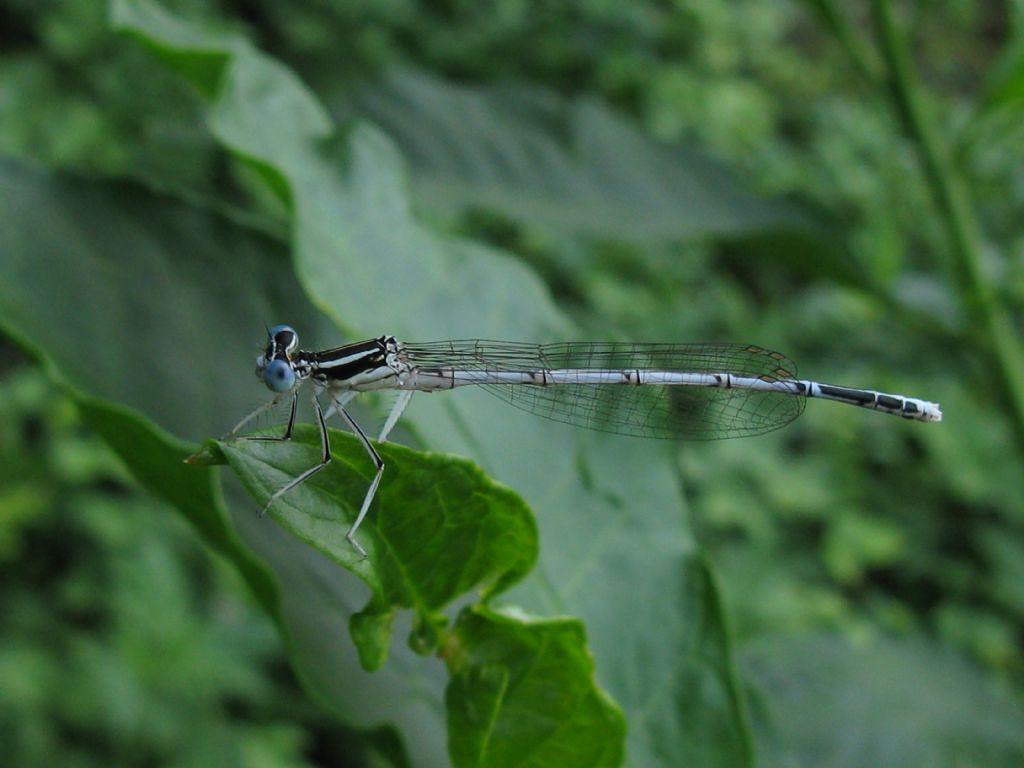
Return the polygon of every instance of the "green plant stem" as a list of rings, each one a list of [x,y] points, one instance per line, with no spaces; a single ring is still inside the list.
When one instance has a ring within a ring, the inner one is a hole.
[[[888,83],[894,104],[904,130],[915,148],[933,195],[943,215],[952,249],[953,265],[963,305],[978,337],[978,342],[990,357],[995,380],[1012,418],[1014,432],[1020,448],[1024,452],[1024,353],[1017,342],[1011,318],[998,298],[982,267],[982,240],[965,185],[953,168],[932,123],[927,119],[921,97],[923,92],[915,76],[904,36],[893,19],[891,4],[888,0],[872,0],[872,9],[879,43],[884,61],[888,69]]]

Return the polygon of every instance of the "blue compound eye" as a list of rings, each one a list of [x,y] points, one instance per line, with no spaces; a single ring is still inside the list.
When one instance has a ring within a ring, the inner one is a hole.
[[[264,381],[268,388],[276,392],[281,393],[289,391],[295,385],[296,377],[294,372],[289,364],[283,360],[278,359],[270,362],[267,366],[263,375]]]

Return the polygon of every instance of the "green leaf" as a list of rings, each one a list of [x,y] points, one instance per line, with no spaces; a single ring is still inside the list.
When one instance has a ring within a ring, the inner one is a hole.
[[[383,443],[376,446],[385,464],[387,481],[380,486],[376,502],[357,535],[368,556],[364,559],[345,538],[373,478],[375,468],[353,434],[332,431],[333,462],[274,503],[268,513],[295,536],[361,577],[373,591],[366,607],[352,618],[351,629],[366,670],[379,669],[386,656],[394,608],[412,608],[426,621],[459,596],[483,585],[485,595],[496,594],[522,578],[533,565],[537,551],[537,530],[527,507],[514,493],[490,480],[472,463],[448,456],[413,451],[398,445]],[[320,461],[319,431],[302,424],[289,444],[243,440],[220,445],[230,464],[262,507],[284,483]]]
[[[563,768],[614,768],[621,764],[625,722],[620,709],[589,682],[593,676],[593,662],[585,647],[584,627],[578,620],[529,618],[517,613],[468,608],[460,616],[445,654],[451,676],[446,698],[449,710],[449,745],[453,764],[459,767],[486,766],[493,768],[558,765]]]
[[[599,102],[587,98],[569,102],[541,89],[519,84],[468,86],[446,82],[421,72],[403,71],[330,99],[331,111],[341,119],[366,119],[384,129],[401,150],[410,167],[413,191],[422,206],[447,213],[472,208],[490,208],[523,222],[586,235],[650,244],[654,241],[716,238],[751,258],[780,265],[814,278],[823,278],[869,292],[878,290],[870,275],[837,243],[826,212],[785,200],[757,197],[732,170],[692,145],[662,145]],[[649,247],[639,252],[637,258],[656,259]]]
[[[808,637],[770,639],[745,652],[745,664],[764,693],[759,745],[768,765],[818,765],[833,768],[865,768],[879,766],[938,766],[951,765],[1018,766],[1024,750],[1024,707],[989,684],[961,658],[922,639],[874,638],[854,645],[833,636],[817,635]]]
[[[212,97],[228,58],[225,49],[248,46],[244,39],[235,35],[204,30],[199,34],[190,26],[181,22],[157,4],[149,3],[132,5],[129,11],[129,3],[122,0],[114,0],[110,5],[111,22],[116,27],[124,14],[131,15],[133,25],[127,31],[148,47],[167,64],[175,69],[207,97]],[[156,45],[156,38],[144,33],[145,30],[159,30],[161,39],[175,40],[176,46]]]
[[[342,119],[368,119],[386,131],[410,163],[416,195],[425,205],[448,211],[474,207],[493,208],[522,221],[608,238],[644,241],[729,235],[748,236],[762,231],[809,230],[809,222],[795,205],[759,198],[747,191],[736,175],[694,146],[661,146],[596,100],[582,99],[570,103],[537,88],[510,84],[498,86],[460,86],[407,70],[331,99],[332,111]]]

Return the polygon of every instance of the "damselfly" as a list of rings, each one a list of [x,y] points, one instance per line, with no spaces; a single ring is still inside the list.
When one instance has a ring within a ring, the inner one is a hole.
[[[796,366],[782,354],[754,346],[731,344],[669,344],[569,342],[543,345],[481,340],[405,343],[389,335],[324,351],[299,351],[296,331],[288,325],[269,328],[266,347],[257,360],[256,373],[277,396],[242,420],[225,439],[231,439],[254,418],[283,400],[290,400],[290,413],[285,433],[279,437],[256,436],[249,439],[286,440],[292,436],[300,387],[308,379],[320,434],[321,460],[274,492],[262,510],[263,514],[282,496],[325,467],[332,460],[326,421],[335,411],[359,439],[377,469],[346,539],[365,557],[366,552],[354,537],[374,499],[385,465],[370,440],[344,407],[359,392],[386,389],[401,391],[377,439],[384,442],[416,391],[435,391],[470,385],[482,387],[514,406],[554,420],[606,432],[639,437],[703,440],[759,435],[780,428],[799,416],[807,398],[824,398],[921,421],[942,421],[939,404],[909,397],[796,379]],[[321,408],[320,397],[326,391],[331,403],[326,412]]]

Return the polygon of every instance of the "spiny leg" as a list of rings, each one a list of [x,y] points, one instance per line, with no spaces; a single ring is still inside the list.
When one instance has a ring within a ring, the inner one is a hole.
[[[368,512],[377,491],[385,466],[377,451],[375,450],[364,432],[345,410],[344,405],[355,396],[356,392],[346,392],[334,399],[324,417],[328,417],[337,411],[360,441],[378,470],[366,494],[356,519],[345,536],[352,545],[365,558],[367,553],[354,537],[358,529]],[[383,443],[397,422],[412,396],[413,390],[406,390],[401,392],[386,420],[378,439]]]
[[[385,441],[406,408],[414,392],[413,390],[403,390],[395,402],[377,439],[379,443]],[[336,397],[325,413],[325,420],[329,418],[359,393],[355,391],[348,391]]]
[[[297,476],[273,493],[261,511],[260,516],[264,516],[274,502],[290,490],[294,488],[324,468],[331,461],[329,438],[325,421],[325,417],[318,400],[316,389],[312,389],[312,400],[317,418],[321,441],[322,453],[320,462]],[[292,415],[286,436],[278,439],[289,439],[295,414],[295,403],[293,399]]]
[[[378,441],[382,442],[386,441],[388,436],[407,406],[415,390],[402,390],[395,402],[378,437]]]
[[[367,553],[354,537],[356,532],[361,524],[367,513],[378,488],[385,465],[378,453],[374,448],[363,431],[342,406],[335,403],[336,409],[343,419],[359,440],[376,466],[376,474],[365,496],[360,510],[355,521],[350,527],[345,537],[351,544],[365,559]]]
[[[329,419],[340,407],[342,407],[357,396],[359,392],[350,390],[335,396],[332,396],[332,402],[330,406],[324,414],[325,419]]]

